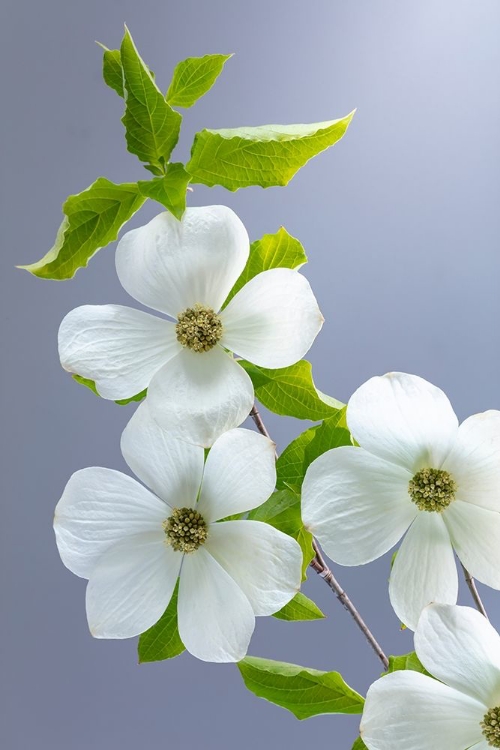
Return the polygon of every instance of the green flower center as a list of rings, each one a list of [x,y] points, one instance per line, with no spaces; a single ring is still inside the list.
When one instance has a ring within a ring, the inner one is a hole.
[[[174,509],[171,516],[163,523],[167,543],[171,545],[174,550],[186,553],[191,553],[198,549],[206,541],[208,534],[208,529],[206,521],[200,513],[190,508],[183,507]]]
[[[221,340],[223,330],[222,323],[219,317],[213,309],[199,304],[196,304],[193,308],[189,308],[178,315],[178,321],[176,325],[176,332],[177,340],[184,346],[196,352],[205,352],[210,350]]]
[[[419,509],[430,512],[441,512],[446,509],[455,498],[456,484],[450,474],[446,471],[438,469],[426,468],[416,473],[409,483],[408,491],[412,501],[416,504]]]
[[[483,735],[491,747],[500,748],[500,706],[491,709],[486,713],[481,724]]]

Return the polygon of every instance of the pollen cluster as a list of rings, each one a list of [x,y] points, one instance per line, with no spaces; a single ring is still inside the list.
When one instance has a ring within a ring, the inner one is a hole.
[[[222,323],[219,317],[213,309],[199,304],[196,304],[193,308],[189,308],[178,315],[178,321],[176,325],[176,333],[177,339],[182,345],[196,352],[205,352],[210,350],[219,342],[222,337]]]
[[[208,533],[208,529],[206,521],[200,513],[190,508],[184,507],[174,509],[172,514],[163,524],[167,543],[171,545],[174,550],[186,553],[190,553],[196,550],[206,541]]]
[[[482,722],[481,721],[481,726],[484,736],[491,747],[500,748],[500,707],[496,707],[491,709],[486,713]]]
[[[411,499],[417,506],[421,510],[432,512],[441,512],[446,509],[455,498],[456,485],[450,474],[446,471],[438,469],[425,468],[415,474],[413,478],[410,480],[408,489]]]

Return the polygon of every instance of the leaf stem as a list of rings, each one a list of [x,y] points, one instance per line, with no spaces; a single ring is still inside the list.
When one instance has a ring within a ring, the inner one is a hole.
[[[315,556],[311,562],[310,565],[315,571],[326,583],[334,593],[342,605],[349,613],[373,650],[383,665],[386,672],[390,664],[388,659],[378,642],[366,624],[353,603],[345,591],[341,586],[326,563],[315,539],[313,539],[313,547],[315,552]],[[250,415],[260,433],[270,439],[272,439],[263,421],[255,404],[250,412]]]
[[[478,611],[486,617],[486,619],[489,619],[487,612],[480,596],[474,580],[471,575],[462,563],[461,563],[465,578],[466,582]]]

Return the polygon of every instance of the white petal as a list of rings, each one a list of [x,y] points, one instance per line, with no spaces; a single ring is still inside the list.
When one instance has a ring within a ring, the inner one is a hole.
[[[210,522],[257,507],[267,500],[275,488],[276,480],[275,445],[272,441],[262,435],[247,429],[234,429],[223,434],[214,444],[207,458],[198,507],[199,512]]]
[[[402,466],[414,473],[424,467],[440,468],[455,440],[458,427],[458,420],[446,395],[438,388],[419,377],[402,373],[390,373],[383,376],[370,379],[355,392],[348,403],[347,418],[350,430],[359,444],[373,454]]]
[[[500,511],[500,412],[492,410],[484,413],[473,415],[462,423],[459,428],[457,438],[451,452],[442,467],[451,473],[457,484],[457,498],[492,510]]]
[[[112,469],[94,467],[81,470],[72,475],[55,509],[54,526],[58,548],[62,561],[72,572],[81,577],[88,578],[99,559],[105,551],[125,537],[146,532],[162,531],[162,523],[168,515],[168,509],[163,502],[130,477]]]
[[[262,272],[250,280],[235,296],[221,315],[223,326],[223,338],[221,343],[230,350],[258,365],[268,368],[280,368],[290,366],[302,358],[310,348],[323,323],[323,319],[316,300],[307,279],[295,270],[280,268]]]
[[[474,578],[495,589],[500,589],[500,512],[488,510],[473,504],[456,500],[445,510],[444,517],[456,552],[461,561]]]
[[[104,399],[123,399],[133,396],[147,388],[154,374],[183,348],[176,340],[174,324],[135,309],[117,305],[89,306],[76,307],[63,319],[59,331],[59,354],[63,368],[95,381],[98,392]]]
[[[124,431],[121,440],[121,449],[126,462],[138,477],[171,507],[193,507],[197,499],[203,474],[204,458],[204,451],[201,447],[176,439],[160,427],[151,417],[148,399],[138,407]]]
[[[270,615],[278,611],[290,601],[300,588],[302,567],[302,552],[298,543],[292,538],[265,523],[247,520],[211,524],[206,549],[238,584],[249,600],[256,615]]]
[[[483,703],[487,707],[499,706],[500,700],[500,636],[484,616],[474,609],[467,607],[434,604],[423,610],[415,635],[415,648],[419,658],[427,670],[437,679]]]
[[[360,732],[368,750],[463,750],[480,741],[483,735],[480,726],[484,713],[484,707],[473,699],[420,673],[409,671],[400,671],[388,675],[378,680],[369,688],[362,718]]]
[[[420,511],[416,519],[410,528],[397,554],[391,571],[389,591],[392,606],[400,620],[410,629],[415,630],[423,608],[432,602],[455,604],[458,596],[458,576],[451,541],[443,519],[439,513]]]
[[[248,375],[240,365],[220,347],[216,346],[210,352],[198,353],[185,349],[155,375],[147,392],[152,415],[160,425],[177,437],[209,448],[220,434],[241,424],[248,415],[253,405],[254,393],[252,383]]]
[[[245,656],[255,625],[254,613],[249,601],[237,584],[210,554],[202,547],[194,553],[185,555],[179,589],[178,610],[178,624],[180,637],[189,652],[201,660],[215,662],[237,662]]]
[[[380,557],[396,544],[413,521],[418,511],[408,496],[408,485],[411,475],[405,469],[377,458],[361,448],[343,446],[324,453],[308,467],[302,488],[302,517],[305,525],[318,539],[328,556],[333,560],[343,565],[361,565]]]
[[[164,533],[161,531],[132,537],[114,546],[105,553],[92,573],[87,587],[86,598],[87,616],[90,630],[93,636],[99,638],[129,638],[140,634],[156,623],[164,612],[171,598],[179,573],[183,555],[175,551],[165,543]]]
[[[224,206],[209,206],[205,207],[187,207],[181,222],[168,212],[161,213],[146,225],[125,234],[119,243],[116,252],[116,269],[121,283],[128,293],[144,305],[176,317],[181,312],[197,303],[209,306],[218,311],[245,266],[249,253],[249,240],[244,225],[232,210]]]

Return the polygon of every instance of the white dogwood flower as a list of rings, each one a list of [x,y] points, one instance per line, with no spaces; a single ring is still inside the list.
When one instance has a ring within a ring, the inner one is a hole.
[[[500,411],[490,411],[472,416],[460,425],[448,399],[442,391],[419,377],[400,373],[391,373],[381,377],[372,378],[355,392],[348,403],[347,422],[353,436],[361,447],[339,447],[320,456],[308,469],[303,486],[302,503],[304,523],[317,538],[330,558],[340,564],[350,566],[365,564],[385,554],[407,533],[396,556],[391,573],[389,590],[392,605],[401,621],[414,630],[423,607],[432,602],[452,604],[457,602],[458,580],[453,548],[469,572],[480,581],[500,590]]]
[[[230,515],[239,514],[263,503],[275,489],[275,444],[261,435],[241,428],[228,431],[215,442],[204,465],[204,448],[173,439],[152,420],[146,403],[140,406],[122,434],[122,454],[130,467],[149,489],[119,471],[94,467],[76,472],[70,479],[57,506],[54,523],[58,550],[65,565],[75,574],[88,580],[86,604],[89,627],[95,638],[126,638],[138,635],[156,623],[168,605],[179,576],[178,623],[180,636],[188,651],[202,660],[220,662],[243,659],[255,625],[255,616],[272,614],[282,608],[300,589],[302,554],[297,541],[267,524],[249,520],[219,521]]]
[[[416,653],[426,670],[436,679],[414,671],[402,671],[394,672],[376,681],[368,690],[360,731],[368,750],[487,750],[500,747],[500,637],[482,614],[467,607],[433,604],[424,609],[415,634]]]
[[[98,392],[104,398],[117,400],[130,397],[147,388],[155,418],[166,429],[179,436],[207,447],[223,432],[241,424],[251,410],[254,395],[252,381],[230,352],[265,368],[280,368],[292,365],[305,355],[322,325],[323,319],[308,281],[294,269],[278,268],[262,272],[246,283],[223,309],[224,302],[244,268],[249,256],[249,241],[245,227],[233,211],[223,206],[187,208],[180,222],[168,212],[160,214],[147,224],[124,235],[116,249],[116,266],[118,277],[125,290],[140,303],[174,319],[163,319],[138,310],[118,305],[84,306],[76,308],[65,317],[59,330],[59,354],[64,369],[95,381]]]

